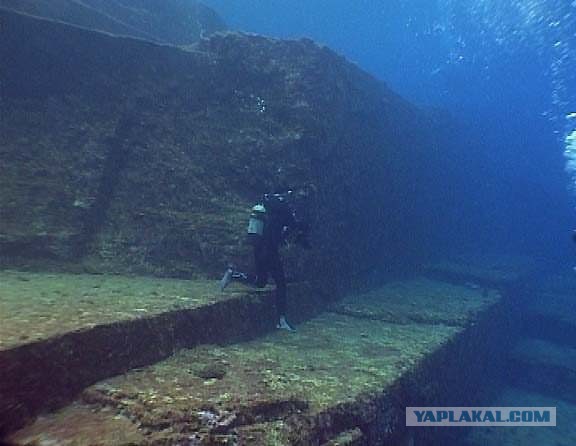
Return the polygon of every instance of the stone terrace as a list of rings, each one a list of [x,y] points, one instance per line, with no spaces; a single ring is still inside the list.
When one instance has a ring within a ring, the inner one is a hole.
[[[482,365],[497,357],[504,344],[491,342],[491,328],[505,319],[500,292],[491,288],[452,284],[422,277],[391,282],[373,291],[349,296],[315,318],[320,295],[310,283],[291,287],[292,307],[302,306],[297,333],[270,332],[274,325],[268,291],[252,294],[238,287],[223,295],[214,292],[217,283],[110,276],[32,274],[6,271],[3,275],[0,366],[8,371],[0,382],[2,426],[9,444],[108,445],[252,444],[256,445],[369,444],[402,444],[414,435],[403,426],[404,407],[411,404],[465,403],[480,397]],[[39,413],[45,413],[19,431],[12,432]]]

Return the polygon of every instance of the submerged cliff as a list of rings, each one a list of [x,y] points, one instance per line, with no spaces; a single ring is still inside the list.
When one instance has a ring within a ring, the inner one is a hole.
[[[417,200],[424,187],[422,160],[426,155],[419,113],[381,83],[331,51],[307,40],[285,41],[235,33],[217,34],[186,50],[77,28],[1,10],[3,29],[0,57],[6,62],[0,72],[1,91],[0,152],[0,255],[3,265],[42,263],[75,264],[84,270],[126,272],[188,277],[217,275],[230,260],[243,265],[250,262],[250,250],[243,242],[249,211],[256,199],[282,181],[299,190],[295,204],[312,225],[312,250],[303,252],[291,247],[287,249],[288,273],[303,279],[330,277],[332,282],[344,282],[388,258],[405,259],[420,249]]]

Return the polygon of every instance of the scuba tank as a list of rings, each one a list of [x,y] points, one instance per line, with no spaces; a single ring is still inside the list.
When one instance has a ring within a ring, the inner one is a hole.
[[[261,238],[264,232],[264,228],[266,216],[266,208],[261,204],[257,204],[252,208],[247,229],[248,237],[253,240]]]

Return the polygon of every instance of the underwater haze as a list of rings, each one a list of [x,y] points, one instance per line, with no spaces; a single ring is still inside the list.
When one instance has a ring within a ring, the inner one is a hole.
[[[424,108],[436,108],[449,114],[451,119],[463,125],[450,137],[454,145],[474,159],[473,168],[465,173],[469,181],[461,208],[468,210],[452,217],[455,227],[445,229],[453,235],[445,244],[469,244],[481,249],[500,247],[570,261],[573,254],[569,234],[574,218],[576,171],[576,34],[576,2],[568,0],[368,0],[349,1],[341,0],[236,0],[206,0],[223,15],[231,28],[285,38],[311,38],[336,50],[385,82],[407,99]]]
[[[0,0],[0,84],[0,446],[121,446],[489,446],[576,446],[576,0]],[[443,427],[439,411],[428,428],[407,423],[412,408],[522,408],[539,426],[472,426],[462,417],[456,429]],[[531,408],[556,409],[557,426]]]

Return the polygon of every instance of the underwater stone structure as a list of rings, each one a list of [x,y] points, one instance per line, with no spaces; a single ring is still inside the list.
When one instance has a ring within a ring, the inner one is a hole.
[[[406,406],[484,406],[496,390],[493,370],[507,367],[503,357],[517,337],[520,313],[512,310],[514,302],[494,289],[451,284],[421,277],[389,283],[365,294],[351,294],[327,311],[299,325],[297,333],[275,332],[265,335],[274,325],[269,291],[244,293],[239,285],[235,293],[213,294],[214,282],[86,274],[31,273],[10,271],[1,272],[3,316],[0,332],[0,443],[12,445],[55,444],[90,444],[95,437],[101,445],[131,444],[144,446],[193,444],[204,445],[354,445],[461,444],[443,438],[462,435],[461,429],[406,429],[404,419]],[[322,293],[304,284],[290,287],[290,302],[305,320],[316,314]],[[470,277],[484,278],[484,270],[470,270]],[[509,277],[505,287],[514,287],[516,282]]]
[[[225,30],[225,25],[221,18],[210,8],[194,0],[169,0],[157,1],[135,0],[0,0],[0,7],[7,8],[22,13],[45,18],[103,32],[176,45],[189,45],[215,32]]]
[[[286,41],[235,33],[218,34],[187,49],[109,35],[2,10],[1,81],[0,160],[0,261],[2,265],[46,268],[49,263],[71,271],[136,273],[178,277],[216,277],[229,261],[248,265],[252,254],[243,241],[251,205],[282,181],[297,189],[296,205],[312,226],[312,250],[287,249],[287,271],[301,280],[320,278],[337,286],[381,263],[388,256],[400,262],[418,252],[422,245],[414,209],[425,185],[421,180],[427,154],[422,115],[387,87],[335,53],[308,40]]]

